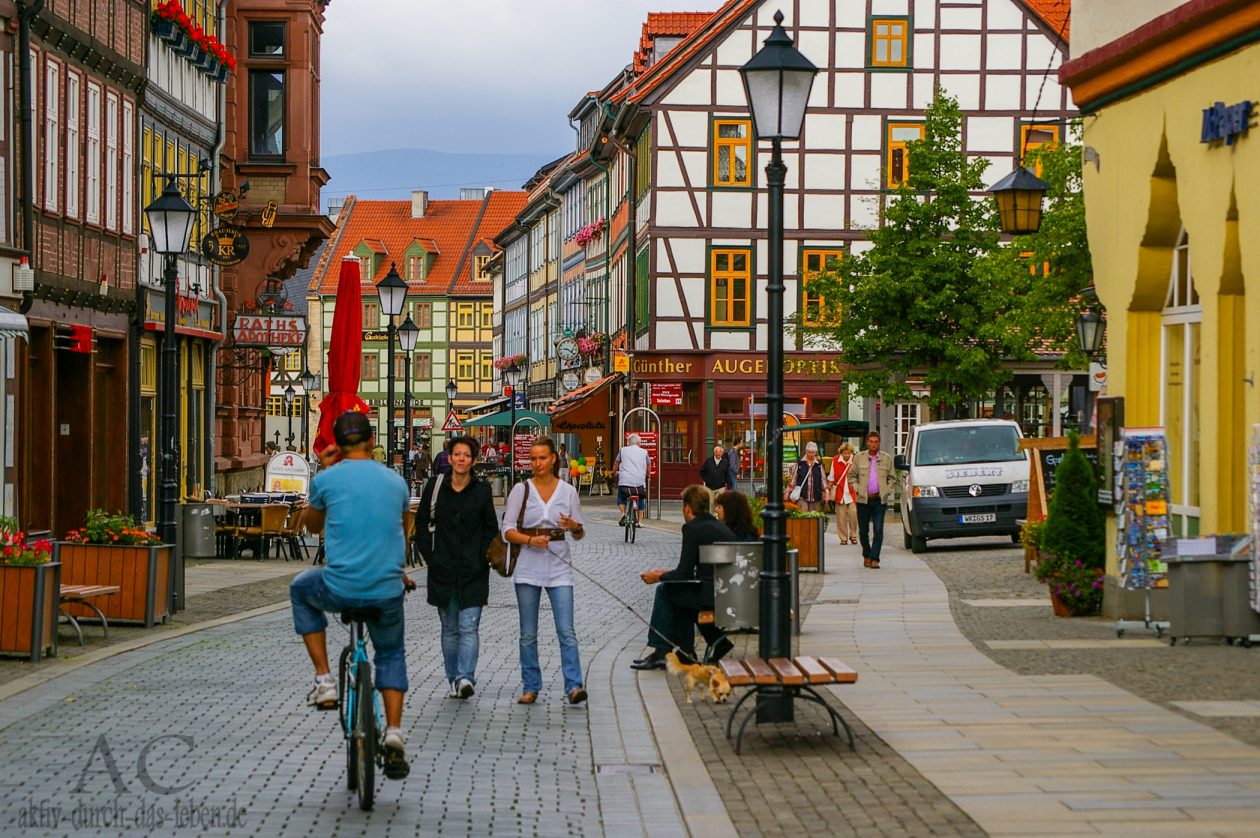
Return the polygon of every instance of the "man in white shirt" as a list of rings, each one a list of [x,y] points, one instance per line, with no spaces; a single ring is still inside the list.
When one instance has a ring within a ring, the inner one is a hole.
[[[633,432],[628,439],[628,444],[621,449],[614,461],[612,470],[618,477],[617,505],[622,515],[618,526],[626,526],[626,506],[630,496],[637,496],[639,500],[637,509],[642,510],[646,502],[646,488],[649,466],[649,453],[640,446],[641,437]]]

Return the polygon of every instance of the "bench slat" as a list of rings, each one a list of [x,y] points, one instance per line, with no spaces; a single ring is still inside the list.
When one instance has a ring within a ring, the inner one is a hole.
[[[818,657],[820,663],[834,674],[836,683],[853,683],[857,681],[857,672],[835,657]]]
[[[115,594],[121,591],[120,586],[96,585],[61,585],[59,594],[61,599],[73,598],[78,599]]]
[[[799,685],[804,683],[804,679],[801,672],[793,665],[792,661],[786,658],[773,658],[768,660],[769,664],[778,675],[782,684],[787,685]]]
[[[779,680],[778,676],[774,669],[763,659],[755,657],[742,658],[743,664],[753,676],[754,683],[759,685],[768,684],[778,684]]]
[[[701,625],[713,624],[715,621],[715,611],[700,611],[696,622]]]
[[[748,672],[739,660],[725,658],[719,661],[719,667],[732,686],[746,686],[753,684],[753,678]]]
[[[793,663],[804,675],[807,682],[811,684],[820,683],[830,683],[834,681],[834,674],[819,663],[817,658],[810,656],[798,656],[793,659]]]

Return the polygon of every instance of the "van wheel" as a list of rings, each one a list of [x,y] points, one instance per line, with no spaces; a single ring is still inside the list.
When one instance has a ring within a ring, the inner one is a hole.
[[[1022,532],[1018,530],[1011,534],[1011,540],[1013,544],[1018,544],[1022,543]]]
[[[903,529],[903,549],[911,549],[912,545],[912,538],[910,534]]]
[[[926,552],[927,548],[927,539],[924,537],[914,536],[910,536],[910,548],[914,554],[918,554]]]

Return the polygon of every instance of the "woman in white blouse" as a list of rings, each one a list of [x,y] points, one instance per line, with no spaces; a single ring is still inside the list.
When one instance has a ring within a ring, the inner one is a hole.
[[[534,704],[543,684],[537,649],[538,612],[542,591],[546,590],[551,604],[561,651],[562,670],[568,702],[576,705],[586,700],[573,617],[573,581],[570,552],[565,533],[571,533],[575,541],[584,537],[583,521],[577,491],[573,486],[559,480],[560,461],[554,441],[544,436],[536,439],[529,451],[533,477],[516,486],[509,495],[502,521],[505,541],[522,546],[513,578],[518,602],[520,630],[519,644],[523,689],[517,703]],[[522,502],[525,506],[524,517],[518,528]]]

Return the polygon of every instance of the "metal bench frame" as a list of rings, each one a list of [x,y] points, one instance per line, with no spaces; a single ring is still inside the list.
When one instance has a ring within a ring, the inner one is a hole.
[[[794,702],[799,699],[817,704],[827,712],[833,728],[833,734],[840,737],[840,726],[845,730],[850,749],[855,750],[855,741],[852,729],[838,711],[809,683],[789,684],[782,683],[782,675],[776,672],[777,683],[762,684],[752,683],[731,685],[749,687],[746,692],[733,707],[726,726],[726,738],[731,739],[733,726],[741,708],[750,698],[762,693],[787,696]],[[747,726],[758,710],[755,705],[745,713],[735,738],[735,755],[741,754],[742,740]],[[831,673],[832,679],[826,682],[816,682],[836,684],[853,682],[839,680],[836,673],[826,664],[821,665]],[[750,668],[745,667],[752,678],[756,677]],[[802,678],[808,679],[809,675],[802,670]],[[747,657],[736,661],[742,666]],[[785,659],[794,663],[794,658]]]
[[[118,586],[62,586],[72,588],[67,592],[59,592],[58,609],[59,615],[65,617],[76,633],[78,643],[81,648],[84,644],[83,634],[79,623],[75,616],[60,608],[64,604],[80,604],[93,610],[101,622],[104,639],[108,639],[108,622],[102,611],[90,600],[98,596],[105,596],[115,594],[120,590]],[[88,588],[88,592],[74,590],[74,588]]]

